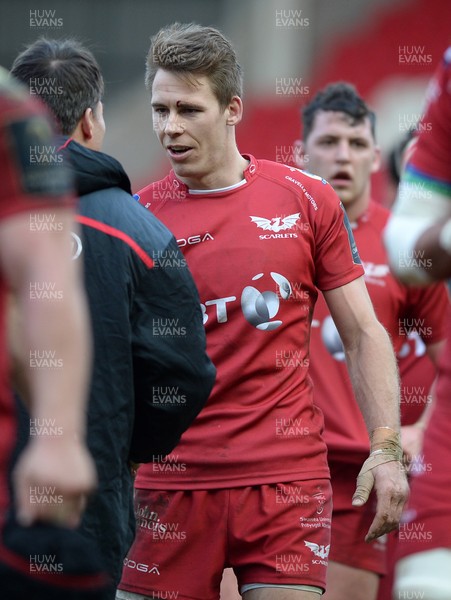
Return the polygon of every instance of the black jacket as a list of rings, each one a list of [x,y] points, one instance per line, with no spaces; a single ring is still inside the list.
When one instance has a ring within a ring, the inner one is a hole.
[[[214,382],[215,370],[206,353],[205,336],[197,290],[174,237],[165,226],[131,197],[129,179],[118,162],[108,155],[90,150],[71,140],[64,145],[76,177],[76,186],[80,197],[79,208],[80,236],[74,236],[74,257],[80,256],[84,262],[85,284],[91,316],[94,344],[94,359],[88,417],[88,444],[96,463],[99,482],[98,491],[89,502],[80,531],[91,538],[106,561],[106,568],[117,584],[120,578],[123,559],[133,539],[134,521],[129,461],[146,462],[170,452],[206,402]]]

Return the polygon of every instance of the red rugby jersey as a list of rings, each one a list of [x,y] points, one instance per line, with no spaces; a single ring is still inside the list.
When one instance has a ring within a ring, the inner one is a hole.
[[[216,191],[192,192],[171,173],[163,180],[150,185],[140,192],[140,202],[155,213],[176,235],[199,290],[207,336],[207,349],[217,369],[217,380],[209,401],[172,454],[140,468],[135,486],[159,489],[190,489],[230,487],[328,476],[325,446],[322,438],[323,420],[321,412],[312,402],[312,386],[309,374],[309,342],[311,317],[319,289],[328,290],[347,284],[363,274],[348,222],[338,197],[326,181],[281,164],[248,157],[250,161],[242,184]]]
[[[405,176],[407,180],[413,182],[424,189],[439,193],[443,198],[447,198],[451,204],[451,45],[446,51],[428,87],[425,110],[419,126],[419,132],[407,162]],[[437,389],[438,401],[448,405],[451,397],[451,338],[449,337],[442,357],[440,383]]]
[[[451,314],[448,311],[448,325],[446,346],[440,360],[439,375],[436,391],[437,401],[425,433],[421,460],[413,472],[411,495],[401,523],[397,559],[413,553],[451,546],[450,510],[451,502],[451,481],[449,465],[451,460],[451,446],[448,441],[451,421]],[[446,51],[429,87],[426,108],[421,123],[417,139],[406,166],[406,172],[408,179],[422,185],[427,190],[438,192],[451,202],[451,46]]]

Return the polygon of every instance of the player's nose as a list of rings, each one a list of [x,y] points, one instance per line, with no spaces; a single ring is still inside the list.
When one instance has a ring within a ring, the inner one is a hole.
[[[185,130],[185,125],[183,121],[178,114],[169,114],[166,120],[164,130],[169,135],[177,135],[183,133]]]
[[[349,161],[350,157],[350,149],[349,142],[346,140],[340,140],[336,147],[336,156],[337,160],[342,161]]]

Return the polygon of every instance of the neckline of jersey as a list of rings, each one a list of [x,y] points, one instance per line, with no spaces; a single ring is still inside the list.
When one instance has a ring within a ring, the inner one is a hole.
[[[228,192],[246,185],[253,177],[256,173],[258,167],[256,159],[252,155],[246,154],[241,155],[250,161],[243,174],[244,176],[242,180],[237,183],[221,188],[196,190],[188,188],[183,182],[178,179],[173,170],[171,172],[172,179],[175,185],[182,191],[182,190],[193,196],[198,195],[208,195],[226,193]]]
[[[199,189],[201,190],[193,189],[188,189],[189,193],[194,195],[211,194],[224,192],[232,190],[242,186],[248,182],[244,177],[240,182],[222,188],[210,189]]]

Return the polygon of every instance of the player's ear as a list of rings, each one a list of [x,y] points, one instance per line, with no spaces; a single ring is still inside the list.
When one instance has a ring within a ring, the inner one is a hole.
[[[305,145],[303,141],[299,139],[294,141],[293,150],[293,155],[292,159],[297,168],[304,170],[306,169],[307,162],[305,151]]]
[[[379,170],[381,166],[381,150],[379,146],[375,146],[374,148],[374,152],[373,161],[371,169],[371,173],[376,173],[374,172],[380,171]]]
[[[83,114],[79,124],[85,141],[91,140],[93,136],[93,126],[94,116],[93,112],[91,108],[87,108]]]
[[[71,132],[70,137],[80,144],[85,145],[90,142],[93,137],[93,113],[91,108],[85,109],[85,111],[76,126],[74,130]]]
[[[243,104],[241,98],[238,96],[234,96],[228,105],[226,109],[227,118],[226,121],[227,125],[234,126],[238,124],[241,120],[243,115]]]

